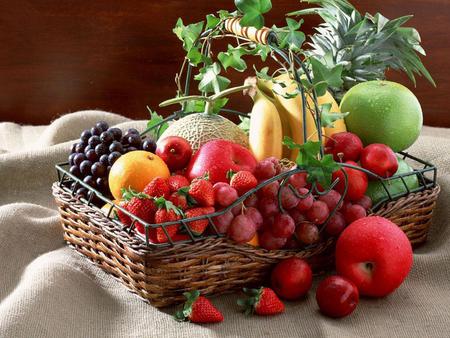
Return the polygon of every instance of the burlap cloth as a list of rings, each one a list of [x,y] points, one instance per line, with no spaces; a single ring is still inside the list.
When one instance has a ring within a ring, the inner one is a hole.
[[[84,111],[63,116],[48,126],[24,127],[10,123],[0,123],[0,337],[208,337],[212,336],[233,337],[450,337],[450,195],[450,130],[425,127],[419,141],[411,148],[411,153],[434,163],[439,167],[439,183],[442,188],[434,218],[434,222],[428,243],[415,251],[413,270],[406,281],[395,293],[383,300],[362,299],[356,311],[349,317],[339,320],[328,319],[319,314],[314,297],[315,285],[304,301],[287,303],[286,313],[275,318],[247,317],[240,313],[236,304],[236,294],[212,299],[224,314],[225,321],[219,325],[201,326],[172,320],[173,307],[162,311],[145,303],[129,292],[118,282],[64,245],[56,208],[50,192],[51,183],[57,179],[53,164],[66,160],[71,141],[77,138],[81,130],[91,126],[98,120],[102,119],[122,127],[144,127],[145,121],[134,122],[120,116],[98,111]]]

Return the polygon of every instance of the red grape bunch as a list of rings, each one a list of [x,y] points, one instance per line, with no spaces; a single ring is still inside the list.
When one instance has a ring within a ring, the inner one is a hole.
[[[68,160],[70,167],[69,172],[93,188],[105,195],[110,196],[108,181],[109,172],[111,167],[121,155],[134,150],[143,150],[153,152],[156,150],[156,144],[154,140],[150,138],[142,139],[139,133],[136,129],[130,128],[124,135],[121,129],[112,127],[111,129],[106,121],[99,121],[90,129],[86,129],[81,133],[79,142],[73,144]],[[71,186],[72,189],[76,189],[76,195],[86,197],[88,196],[88,190],[75,182]]]

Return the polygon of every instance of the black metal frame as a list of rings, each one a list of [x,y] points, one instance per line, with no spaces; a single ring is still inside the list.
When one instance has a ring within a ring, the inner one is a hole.
[[[203,240],[208,237],[221,237],[225,235],[219,233],[212,218],[223,214],[240,204],[248,197],[263,187],[277,180],[282,180],[278,194],[278,203],[281,212],[285,212],[281,203],[281,188],[287,184],[289,177],[297,173],[306,172],[304,169],[297,167],[289,171],[284,172],[260,184],[243,195],[231,205],[220,211],[207,215],[158,224],[149,224],[129,212],[120,206],[114,203],[108,198],[73,175],[66,169],[68,163],[56,164],[59,184],[62,189],[72,194],[81,186],[89,191],[87,199],[80,197],[81,201],[87,205],[99,209],[93,202],[94,196],[110,206],[107,217],[118,226],[130,233],[134,228],[137,221],[145,227],[145,236],[135,231],[136,236],[143,240],[148,247],[153,249],[171,246],[175,243],[166,230],[167,226],[179,224],[189,236],[188,240],[177,241],[176,243],[191,243]],[[421,191],[435,186],[437,170],[435,166],[405,152],[399,152],[402,157],[416,162],[422,167],[411,172],[398,175],[388,178],[383,178],[363,168],[343,163],[339,163],[345,179],[345,190],[338,205],[343,201],[348,188],[347,175],[343,168],[347,167],[365,172],[369,177],[381,181],[388,197],[373,206],[372,210],[377,210],[385,202],[395,200],[410,193]],[[195,236],[189,228],[189,222],[208,218],[210,225],[206,235]],[[159,138],[162,124],[170,120],[177,119],[190,114],[182,109],[175,112],[166,118],[160,123],[144,131],[141,136],[156,130],[156,136]],[[290,60],[286,51],[278,48],[275,34],[271,32],[268,38],[268,46],[289,65]],[[162,228],[168,239],[168,243],[152,243],[149,239],[149,232],[151,228]],[[292,75],[298,85],[302,99],[302,115],[305,122],[307,111],[305,88],[301,82],[298,72],[294,71]],[[306,195],[300,195],[292,186],[288,185],[291,190],[300,198],[304,198],[313,193],[317,195],[324,195],[338,183],[337,178],[326,191],[320,191],[314,181],[309,191]],[[312,92],[315,112],[315,121],[318,132],[318,139],[322,140],[322,132],[319,107],[317,101],[317,94],[313,88]],[[391,195],[387,186],[395,179],[400,179],[405,187],[405,192],[394,196]],[[132,221],[131,226],[127,226],[110,215],[115,207],[125,214],[129,216]],[[294,68],[299,67],[306,75],[308,82],[313,83],[306,66],[299,56],[293,55]],[[420,183],[418,188],[411,190],[406,183],[405,178],[416,174]],[[192,68],[190,63],[187,68],[184,96],[189,96]],[[222,109],[221,112],[243,116],[249,115],[232,109]],[[329,220],[336,211],[338,206],[329,215],[326,221],[320,226],[321,233]],[[207,30],[201,35],[197,42],[208,36],[211,30]],[[306,128],[303,128],[304,139],[307,139]],[[323,156],[324,151],[322,146],[319,156]],[[77,182],[71,190],[70,186],[73,182]],[[208,51],[210,47],[208,40],[206,50]],[[427,177],[426,174],[432,174],[432,177]],[[318,244],[304,247],[309,248]]]

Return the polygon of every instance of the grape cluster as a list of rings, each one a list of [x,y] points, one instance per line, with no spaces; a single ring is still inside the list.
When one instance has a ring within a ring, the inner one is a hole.
[[[156,144],[154,140],[150,138],[142,138],[136,129],[130,128],[127,132],[123,134],[121,129],[117,128],[110,128],[108,124],[104,121],[99,121],[90,129],[85,130],[81,133],[79,142],[73,144],[68,158],[70,167],[69,172],[80,179],[85,183],[107,196],[110,196],[108,178],[111,167],[121,155],[136,150],[143,150],[153,152],[156,150]],[[88,196],[88,190],[74,182],[71,188],[76,190],[76,195],[85,197]]]

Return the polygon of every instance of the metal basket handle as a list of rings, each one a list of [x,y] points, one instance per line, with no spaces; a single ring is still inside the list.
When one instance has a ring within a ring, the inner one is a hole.
[[[254,42],[263,44],[267,45],[269,36],[271,32],[270,28],[264,27],[260,28],[262,29],[257,29],[253,27],[242,27],[240,24],[240,18],[232,18],[224,20],[224,25],[226,30],[231,33],[241,37],[246,38]]]

